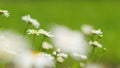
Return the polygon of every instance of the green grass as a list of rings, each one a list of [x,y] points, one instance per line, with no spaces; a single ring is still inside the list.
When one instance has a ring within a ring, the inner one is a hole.
[[[54,23],[65,25],[71,28],[72,29],[80,30],[80,26],[83,24],[90,24],[98,28],[101,28],[104,33],[104,37],[101,42],[102,42],[103,46],[107,48],[108,49],[107,53],[104,57],[105,62],[116,63],[120,64],[120,39],[120,29],[119,31],[120,27],[120,2],[111,2],[105,1],[97,2],[91,1],[93,2],[88,1],[90,2],[85,1],[87,2],[77,1],[73,2],[64,1],[66,2],[59,1],[61,2],[51,1],[53,2],[47,1],[40,1],[38,2],[19,2],[0,2],[0,8],[9,10],[10,12],[10,17],[6,18],[2,16],[0,16],[0,28],[3,29],[12,29],[22,34],[26,25],[26,23],[25,22],[21,20],[21,16],[28,14],[29,14],[34,18],[38,19],[38,22],[39,20],[41,24],[41,28],[49,29],[48,28],[48,26]]]

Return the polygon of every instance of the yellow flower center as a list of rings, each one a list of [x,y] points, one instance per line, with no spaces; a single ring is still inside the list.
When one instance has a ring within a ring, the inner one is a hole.
[[[36,50],[32,51],[32,54],[35,55],[39,53],[39,51],[34,51]]]
[[[33,33],[36,34],[38,33],[38,30],[33,30]]]

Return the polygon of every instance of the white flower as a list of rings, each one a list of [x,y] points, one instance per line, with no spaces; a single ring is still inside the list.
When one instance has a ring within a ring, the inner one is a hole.
[[[37,28],[40,26],[39,22],[35,19],[31,18],[30,15],[24,15],[26,16],[22,16],[22,20],[24,20],[26,22],[31,24]]]
[[[38,32],[41,34],[45,35],[47,37],[55,37],[50,33],[52,32],[48,32],[43,29],[40,29]]]
[[[54,55],[57,55],[57,52],[55,51],[54,50],[52,54]]]
[[[57,61],[61,63],[64,62],[65,59],[62,57],[57,57]]]
[[[53,68],[54,66],[54,56],[53,58],[50,54],[42,53],[44,52],[36,53],[31,53],[27,52],[29,53],[24,53],[19,55],[15,60],[14,62],[15,64],[15,68],[33,68],[31,67],[38,68]]]
[[[76,57],[76,59],[87,60],[87,56],[86,55],[82,55],[77,53],[75,53],[72,55]]]
[[[10,16],[9,15],[9,14],[8,10],[0,10],[0,16],[1,14],[4,15],[6,17]]]
[[[62,50],[58,48],[56,51],[56,52],[60,53],[61,51]]]
[[[99,30],[91,30],[91,33],[99,35],[102,35],[102,33],[101,29],[97,29]]]
[[[0,58],[3,59],[8,60],[6,61],[13,59],[14,59],[14,57],[20,53],[29,51],[29,48],[27,46],[29,45],[26,40],[23,40],[23,37],[21,35],[14,33],[16,32],[8,31],[7,31],[3,30],[5,31],[0,31]]]
[[[64,26],[60,26],[56,25],[57,26],[53,26],[52,31],[54,35],[54,38],[52,38],[52,42],[53,42],[57,50],[58,48],[62,49],[60,50],[66,52],[70,54],[71,54],[72,57],[74,52],[75,53],[86,54],[88,49],[86,40],[85,41],[84,37],[79,31],[71,30],[68,28]]]
[[[90,35],[91,34],[91,30],[93,30],[93,26],[86,24],[82,25],[81,28],[82,32],[86,35]]]
[[[90,41],[89,44],[94,46],[97,47],[102,48],[102,45],[97,41]]]
[[[41,34],[37,31],[39,30],[29,29],[28,28],[27,33],[30,34],[40,35]]]
[[[55,55],[57,59],[56,60],[61,63],[65,61],[64,60],[68,58],[68,54],[61,52],[60,49],[55,50],[57,51],[53,51],[52,55],[53,53],[54,57]]]
[[[56,55],[59,57],[69,58],[68,57],[68,55],[64,53],[60,53]]]
[[[50,44],[46,42],[43,42],[42,47],[44,49],[48,50],[53,48],[54,47]]]

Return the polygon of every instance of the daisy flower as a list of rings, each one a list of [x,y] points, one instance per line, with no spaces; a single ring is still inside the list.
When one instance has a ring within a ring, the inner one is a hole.
[[[41,30],[38,30],[38,33],[42,34],[47,37],[55,37],[50,33],[52,32],[48,32],[43,29],[39,29]]]
[[[35,19],[31,18],[30,15],[24,15],[26,16],[22,16],[22,20],[26,22],[27,23],[31,24],[37,28],[40,26],[39,22]]]
[[[102,48],[102,45],[97,41],[90,41],[89,44],[99,48]]]
[[[27,34],[32,34],[39,35],[41,34],[37,31],[39,30],[29,29],[27,30]]]
[[[0,15],[5,15],[3,16],[8,17],[9,15],[9,14],[8,10],[0,10]]]
[[[51,31],[54,33],[54,38],[52,38],[52,41],[56,49],[60,48],[61,50],[62,51],[66,53],[68,53],[72,56],[73,56],[74,59],[74,55],[73,54],[75,53],[84,54],[82,55],[87,54],[88,51],[86,51],[90,49],[88,49],[89,47],[88,48],[87,43],[85,39],[83,34],[82,33],[78,31],[72,30],[64,26],[56,25],[55,27],[54,25]]]

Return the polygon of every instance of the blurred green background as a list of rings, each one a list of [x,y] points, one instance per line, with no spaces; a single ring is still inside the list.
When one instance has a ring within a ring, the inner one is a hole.
[[[9,10],[10,14],[10,17],[6,18],[7,17],[0,16],[0,29],[11,29],[16,31],[22,34],[26,25],[26,23],[25,22],[21,20],[21,16],[28,14],[32,15],[30,16],[37,19],[41,24],[41,28],[43,28],[48,29],[49,25],[55,23],[68,26],[69,27],[72,29],[80,30],[80,26],[83,24],[89,24],[94,26],[98,28],[101,28],[104,34],[104,36],[101,42],[103,45],[103,46],[107,48],[107,52],[105,56],[103,57],[103,61],[107,63],[114,64],[119,64],[120,62],[120,24],[120,2],[118,1],[114,1],[100,0],[102,1],[96,0],[98,1],[92,0],[81,1],[75,0],[0,0],[0,9],[5,9]]]

